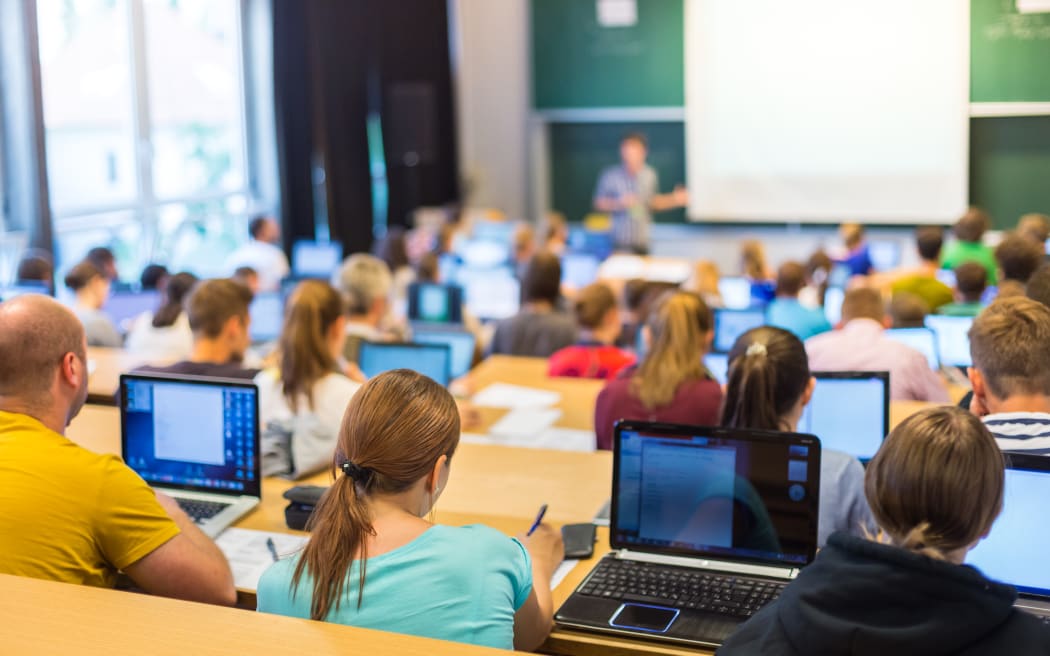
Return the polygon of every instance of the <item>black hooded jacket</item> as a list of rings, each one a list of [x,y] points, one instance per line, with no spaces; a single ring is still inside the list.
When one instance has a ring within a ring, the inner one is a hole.
[[[1015,588],[986,579],[978,570],[933,559],[895,547],[876,543],[843,533],[835,533],[817,557],[779,597],[739,628],[716,653],[720,656],[764,655],[775,656],[817,655],[840,656],[918,656],[1037,655],[1050,654],[1050,629],[1040,619],[1012,608],[1017,595]]]

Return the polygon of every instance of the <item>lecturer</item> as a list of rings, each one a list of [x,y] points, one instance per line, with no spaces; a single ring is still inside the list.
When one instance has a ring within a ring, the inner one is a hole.
[[[651,213],[683,207],[688,203],[688,194],[685,188],[679,185],[669,194],[660,194],[657,173],[646,161],[648,148],[646,137],[640,133],[632,133],[625,136],[620,143],[621,165],[606,168],[600,176],[594,196],[595,211],[611,213],[614,243],[617,250],[633,252],[642,255],[649,253],[649,230],[652,219]]]

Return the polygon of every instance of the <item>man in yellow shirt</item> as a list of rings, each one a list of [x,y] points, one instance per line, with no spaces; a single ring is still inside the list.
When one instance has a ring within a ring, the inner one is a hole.
[[[138,587],[152,594],[232,606],[236,599],[230,568],[221,551],[193,523],[171,498],[156,492],[115,456],[94,454],[64,438],[64,429],[84,404],[87,394],[86,338],[81,324],[69,310],[46,296],[28,295],[0,304],[0,573],[112,588],[118,571],[124,571]]]

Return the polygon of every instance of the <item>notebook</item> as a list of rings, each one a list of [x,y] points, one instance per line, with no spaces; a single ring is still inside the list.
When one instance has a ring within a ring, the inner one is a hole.
[[[258,396],[257,387],[251,382],[152,374],[123,374],[120,381],[122,450],[123,460],[151,486],[173,497],[208,537],[213,537],[259,504],[261,495]]]
[[[714,325],[715,333],[712,351],[719,353],[729,353],[739,336],[751,329],[765,324],[765,311],[761,309],[733,310],[726,309],[719,309],[714,311]]]
[[[454,379],[464,376],[470,371],[474,359],[476,343],[476,338],[471,332],[450,326],[446,326],[430,324],[412,324],[413,341],[422,344],[441,344],[446,345],[450,348],[451,364],[450,376]]]
[[[973,322],[973,317],[959,317],[935,315],[928,315],[925,321],[926,327],[932,329],[936,337],[939,356],[942,365],[950,367],[968,367],[972,365],[968,332]]]
[[[451,348],[446,344],[406,343],[401,342],[363,342],[360,346],[358,358],[358,366],[368,379],[393,369],[410,369],[428,377],[443,386],[448,386],[451,375]]]
[[[878,450],[889,430],[890,389],[888,372],[813,372],[816,382],[813,396],[803,412],[798,428],[800,432],[817,435],[821,441],[822,448],[841,451],[865,461],[870,460]]]
[[[297,279],[328,279],[341,264],[343,253],[342,243],[335,241],[329,241],[299,240],[294,243],[292,253],[292,276]]]
[[[407,315],[409,320],[415,322],[424,322],[444,324],[462,324],[463,289],[457,285],[451,285],[431,283],[414,283],[409,286],[407,293]]]
[[[811,435],[620,421],[615,428],[610,543],[614,551],[602,559],[554,616],[564,627],[708,647],[718,647],[732,631],[783,589],[816,554],[821,442]]]
[[[884,334],[889,338],[904,344],[923,354],[932,370],[939,371],[941,365],[936,336],[933,330],[929,328],[897,328],[885,330]]]

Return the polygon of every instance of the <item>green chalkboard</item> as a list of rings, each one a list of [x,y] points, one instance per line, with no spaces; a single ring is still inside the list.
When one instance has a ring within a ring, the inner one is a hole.
[[[1014,226],[1021,215],[1030,212],[1050,213],[1050,116],[979,118],[971,119],[970,191],[972,203],[988,210],[993,216],[996,228],[1008,229]]]
[[[643,132],[649,141],[649,162],[657,171],[662,192],[670,191],[677,184],[685,184],[684,124],[680,122],[652,122],[648,123],[554,123],[550,125],[550,186],[552,194],[551,208],[565,214],[568,221],[579,222],[592,211],[593,193],[600,173],[604,168],[619,163],[618,145],[622,137],[631,132]],[[685,222],[684,208],[656,214],[654,218],[660,222]]]
[[[1050,13],[1018,13],[1016,0],[971,0],[971,101],[976,102],[1050,102]]]
[[[534,107],[538,109],[659,106],[682,106],[684,102],[684,19],[683,0],[637,0],[637,23],[626,27],[605,27],[598,24],[597,0],[531,0]]]

